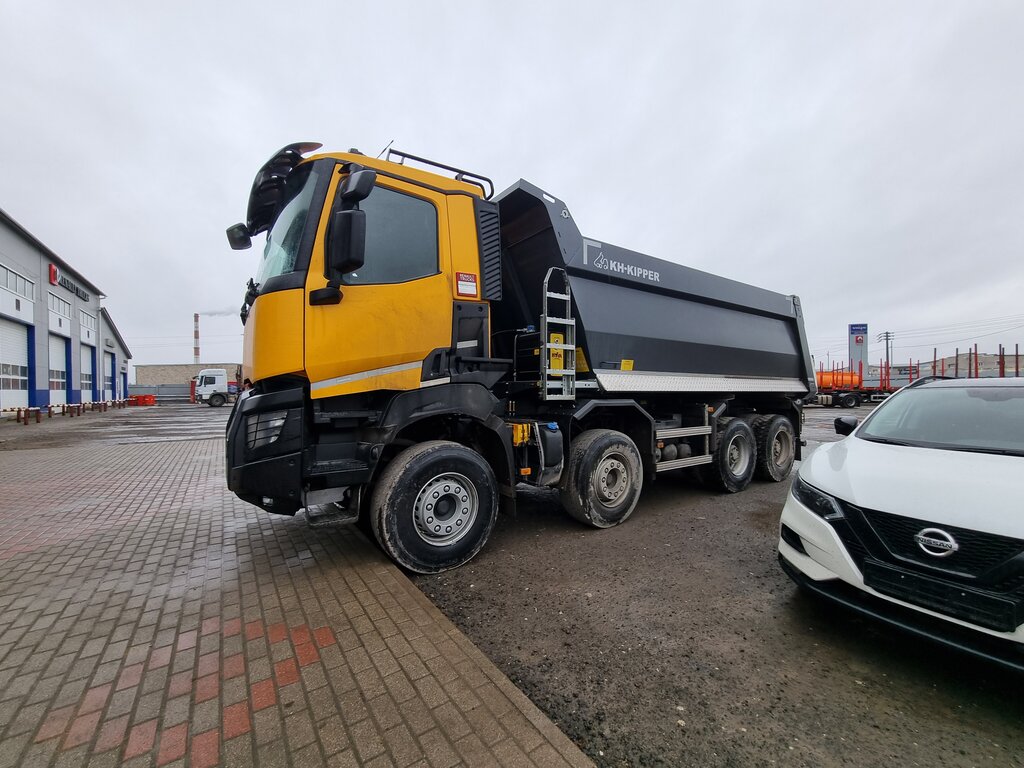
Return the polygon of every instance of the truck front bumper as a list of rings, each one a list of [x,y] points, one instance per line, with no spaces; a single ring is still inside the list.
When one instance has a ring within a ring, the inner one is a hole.
[[[226,469],[228,486],[240,499],[274,513],[292,515],[301,507],[302,463],[306,434],[302,388],[297,388],[266,394],[241,393],[228,420],[226,439]]]

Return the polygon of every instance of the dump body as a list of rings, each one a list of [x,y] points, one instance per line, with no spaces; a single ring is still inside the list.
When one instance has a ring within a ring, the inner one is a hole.
[[[506,332],[536,321],[542,310],[540,286],[549,268],[563,268],[568,275],[577,325],[577,345],[600,390],[607,393],[654,392],[760,392],[805,397],[815,394],[815,380],[799,300],[581,236],[565,204],[523,180],[497,198],[502,223],[504,299],[493,305],[493,333]]]

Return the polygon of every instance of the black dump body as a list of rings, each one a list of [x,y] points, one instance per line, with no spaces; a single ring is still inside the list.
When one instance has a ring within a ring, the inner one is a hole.
[[[799,299],[783,295],[583,237],[563,203],[523,180],[497,197],[501,221],[503,300],[492,304],[492,330],[499,333],[537,323],[542,311],[542,284],[549,267],[563,268],[568,275],[577,327],[577,343],[604,391],[722,391],[770,392],[804,398],[815,392],[815,379],[805,337]]]

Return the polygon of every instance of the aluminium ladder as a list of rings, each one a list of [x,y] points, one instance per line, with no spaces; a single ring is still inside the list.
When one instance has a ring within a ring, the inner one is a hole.
[[[566,273],[562,268],[551,267],[544,278],[542,313],[540,319],[540,386],[542,401],[574,401],[576,388],[576,328],[571,306],[571,292]]]

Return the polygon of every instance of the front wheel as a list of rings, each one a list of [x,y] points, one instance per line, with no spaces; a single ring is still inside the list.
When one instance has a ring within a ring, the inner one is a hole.
[[[638,503],[643,481],[641,458],[633,441],[623,433],[611,430],[587,430],[572,441],[561,491],[563,505],[572,517],[585,524],[600,528],[608,528],[624,522],[631,514]]]
[[[225,397],[220,394],[212,394],[209,399],[209,405],[213,407],[218,407],[223,406],[226,401]]]
[[[445,441],[431,441],[410,447],[395,457],[383,472],[373,493],[369,519],[374,536],[387,555],[407,570],[425,574],[436,573],[462,565],[476,555],[488,539],[497,518],[498,500],[497,484],[492,468],[479,454],[459,444]]]
[[[749,423],[742,418],[726,418],[719,421],[718,443],[713,453],[711,464],[701,466],[701,477],[709,487],[723,492],[734,493],[744,490],[749,484],[754,475],[757,459],[755,436]]]

